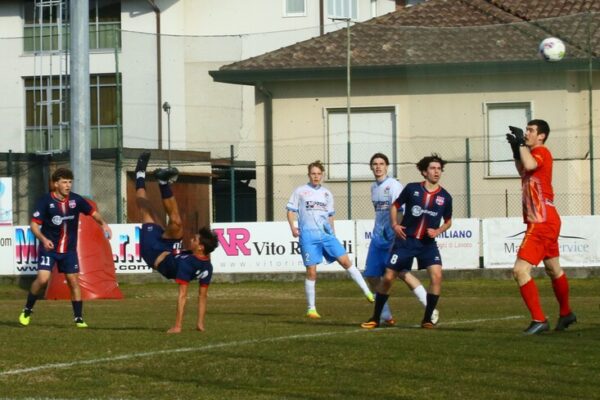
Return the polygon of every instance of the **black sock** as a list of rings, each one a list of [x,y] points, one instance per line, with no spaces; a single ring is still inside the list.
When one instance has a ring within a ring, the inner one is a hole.
[[[389,296],[389,295],[386,294],[376,293],[374,309],[374,312],[372,317],[371,320],[376,322],[379,323],[381,316],[382,311],[384,306],[388,300]]]
[[[137,161],[135,172],[136,186],[136,190],[141,188],[145,188],[145,174],[148,162],[150,155],[149,153],[142,153]]]
[[[24,308],[27,310],[31,311],[33,308],[37,300],[37,296],[32,294],[33,293],[29,292],[27,297],[26,304]]]
[[[72,301],[72,304],[74,316],[76,318],[82,318],[83,303],[80,299],[80,301]]]
[[[436,307],[439,299],[439,295],[431,294],[432,293],[427,293],[427,303],[423,320],[423,322],[431,322],[431,318],[432,314]]]

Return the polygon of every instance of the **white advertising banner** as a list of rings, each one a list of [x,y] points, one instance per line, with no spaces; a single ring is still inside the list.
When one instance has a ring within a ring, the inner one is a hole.
[[[473,269],[479,267],[479,255],[480,251],[479,246],[480,235],[479,223],[479,219],[453,219],[452,227],[441,235],[436,239],[440,250],[444,269]],[[356,227],[357,240],[356,247],[358,268],[364,269],[373,226],[375,220],[356,220]],[[413,269],[417,268],[415,262]]]
[[[8,177],[0,177],[0,225],[12,225],[13,221],[13,211],[12,206],[13,202],[12,191],[12,178]]]
[[[217,233],[219,240],[219,246],[213,253],[211,258],[215,273],[241,272],[245,273],[266,272],[304,272],[305,268],[302,262],[297,238],[292,237],[288,222],[264,222],[252,223],[247,222],[243,223],[214,223],[211,227]],[[352,259],[355,253],[354,244],[354,221],[335,221],[335,227],[336,235]],[[318,267],[318,271],[337,271],[342,269],[336,262],[329,264],[322,263]]]
[[[10,226],[0,226],[0,275],[14,275],[14,237],[13,233],[14,229]]]
[[[600,216],[563,216],[561,231],[559,239],[560,259],[561,265],[566,267],[573,266],[596,266],[600,265],[600,224]],[[520,245],[523,239],[526,227],[521,218],[494,218],[483,220],[483,239],[484,261],[486,268],[507,268],[513,266]]]

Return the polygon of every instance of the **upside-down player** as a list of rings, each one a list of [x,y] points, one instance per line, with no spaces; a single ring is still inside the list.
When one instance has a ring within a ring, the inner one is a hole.
[[[537,286],[531,276],[531,268],[543,261],[546,274],[551,278],[555,296],[559,304],[559,316],[555,329],[560,332],[577,321],[575,314],[571,310],[569,302],[569,286],[567,278],[559,262],[559,253],[558,240],[561,224],[560,217],[553,203],[554,197],[552,182],[553,157],[549,149],[544,145],[550,134],[549,124],[545,120],[534,119],[527,124],[525,136],[520,128],[510,127],[511,133],[506,135],[512,149],[516,167],[522,180],[523,198],[523,214],[527,229],[517,255],[513,270],[513,275],[519,286],[521,295],[531,314],[532,323],[525,329],[524,334],[538,334],[550,329],[549,323],[541,307]]]
[[[393,244],[395,235],[392,228],[389,209],[393,204],[394,200],[398,198],[403,188],[402,184],[396,179],[387,175],[389,163],[388,157],[382,153],[375,153],[371,158],[369,163],[375,179],[371,187],[371,198],[375,212],[375,221],[367,256],[364,276],[374,292],[384,276],[390,251]],[[427,303],[427,291],[418,279],[408,271],[400,271],[399,276],[413,293],[425,308]],[[392,315],[388,302],[386,302],[382,311],[380,323],[387,325],[395,325],[395,321]],[[435,325],[439,319],[439,313],[436,308],[432,314],[432,321]]]
[[[421,182],[408,183],[390,209],[389,217],[392,228],[396,236],[387,264],[385,274],[377,289],[374,310],[372,317],[360,326],[366,329],[372,329],[379,326],[383,308],[388,299],[390,290],[394,281],[401,273],[410,271],[415,257],[417,260],[419,269],[427,269],[430,280],[430,286],[428,291],[424,316],[421,323],[422,328],[430,329],[436,327],[432,320],[433,313],[436,308],[441,291],[442,275],[442,260],[435,238],[440,234],[449,229],[452,223],[452,197],[439,183],[446,162],[437,153],[423,158],[416,165],[425,180]],[[404,206],[406,210],[401,222],[398,222],[398,211]],[[445,222],[440,225],[442,217]]]
[[[140,155],[136,168],[136,203],[141,213],[142,225],[140,240],[141,256],[149,266],[156,270],[168,279],[173,279],[179,284],[179,288],[175,324],[166,332],[171,333],[181,333],[189,282],[195,279],[199,281],[198,304],[198,313],[196,327],[197,331],[204,331],[208,289],[212,276],[213,268],[208,255],[218,246],[218,240],[215,234],[209,229],[205,227],[200,229],[191,239],[189,249],[178,253],[173,250],[182,239],[184,231],[176,200],[169,185],[177,179],[178,173],[176,168],[155,169],[154,174],[158,181],[163,205],[168,217],[168,222],[165,228],[158,224],[158,219],[147,198],[145,187],[146,168],[150,155],[149,151]]]

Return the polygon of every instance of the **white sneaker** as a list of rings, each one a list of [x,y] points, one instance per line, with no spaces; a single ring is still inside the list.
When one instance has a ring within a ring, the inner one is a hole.
[[[436,309],[434,309],[431,316],[431,321],[434,325],[438,323],[439,319],[439,311]]]

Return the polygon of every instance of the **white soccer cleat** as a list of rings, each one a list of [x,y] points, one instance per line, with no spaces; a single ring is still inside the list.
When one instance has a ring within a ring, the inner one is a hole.
[[[438,323],[439,319],[439,311],[436,309],[434,309],[431,316],[431,321],[435,326]]]

